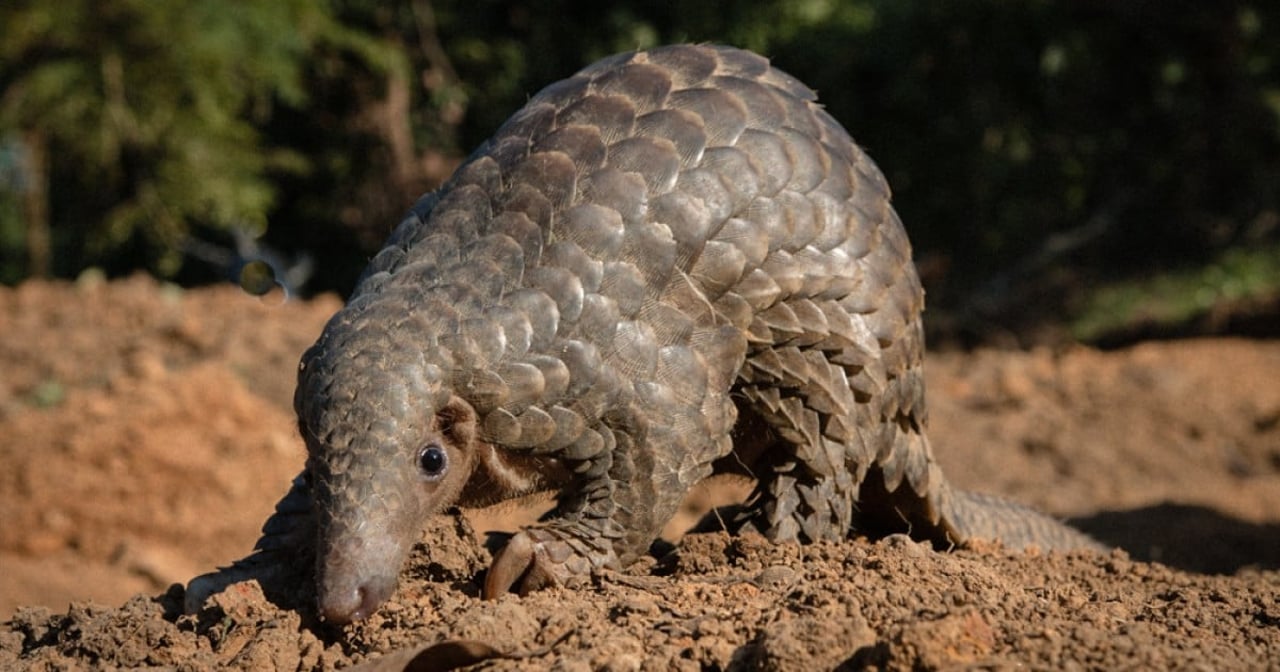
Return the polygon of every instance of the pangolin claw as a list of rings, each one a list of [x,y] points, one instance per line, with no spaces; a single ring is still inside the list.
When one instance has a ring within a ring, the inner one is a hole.
[[[484,599],[493,600],[506,593],[514,591],[521,595],[534,591],[559,586],[572,586],[582,583],[590,573],[595,563],[582,555],[567,541],[544,528],[528,528],[514,535],[496,556],[487,574],[483,592]]]

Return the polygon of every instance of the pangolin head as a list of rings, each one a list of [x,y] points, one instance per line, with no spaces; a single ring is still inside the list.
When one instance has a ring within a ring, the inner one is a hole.
[[[412,340],[423,332],[400,316],[378,314],[384,311],[353,303],[333,318],[318,341],[302,356],[294,404],[308,453],[307,470],[318,527],[316,579],[319,614],[329,622],[346,623],[367,617],[393,593],[403,566],[427,516],[454,504],[471,473],[476,426],[475,413],[469,405],[449,393],[440,367],[432,361],[429,348]]]

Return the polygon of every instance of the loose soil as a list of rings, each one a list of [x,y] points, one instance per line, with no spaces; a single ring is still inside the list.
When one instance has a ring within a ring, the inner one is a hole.
[[[296,359],[341,303],[333,297],[297,303],[251,297],[232,287],[184,291],[141,276],[111,283],[88,277],[77,283],[29,283],[0,293],[0,620],[0,668],[47,670],[125,668],[329,670],[361,663],[377,669],[450,669],[477,662],[487,669],[1010,669],[1280,669],[1280,342],[1219,339],[1147,343],[1111,353],[1084,348],[932,353],[928,366],[933,441],[946,474],[961,487],[1003,494],[1063,517],[1118,550],[1106,554],[1014,553],[989,542],[941,553],[903,537],[798,546],[719,534],[679,534],[709,506],[734,501],[747,491],[742,482],[718,480],[696,490],[655,555],[626,572],[601,572],[588,587],[481,601],[477,582],[489,560],[484,533],[529,521],[548,498],[430,521],[397,593],[377,615],[344,629],[317,622],[304,585],[267,599],[257,582],[238,583],[192,615],[180,614],[185,581],[245,555],[304,458],[290,408]]]

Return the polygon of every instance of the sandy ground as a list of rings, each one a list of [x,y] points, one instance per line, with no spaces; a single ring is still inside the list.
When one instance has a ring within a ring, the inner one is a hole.
[[[1148,343],[1114,353],[1085,349],[932,354],[928,367],[934,444],[948,476],[961,487],[1004,494],[1064,517],[1120,551],[1098,554],[1013,553],[987,543],[942,554],[902,537],[800,547],[718,534],[692,534],[625,573],[601,573],[589,589],[480,601],[477,579],[489,561],[483,531],[506,528],[525,511],[512,507],[432,521],[395,597],[375,617],[342,629],[317,622],[303,587],[267,600],[256,583],[238,584],[194,615],[182,616],[180,583],[248,553],[263,522],[304,461],[290,406],[296,360],[340,303],[334,298],[283,304],[225,288],[182,291],[142,277],[114,283],[32,284],[0,292],[0,620],[0,668],[332,669],[363,662],[389,669],[448,669],[482,661],[490,669],[1009,669],[1280,669],[1280,342],[1232,340]],[[720,481],[695,492],[671,537],[709,505],[742,494],[744,484]]]

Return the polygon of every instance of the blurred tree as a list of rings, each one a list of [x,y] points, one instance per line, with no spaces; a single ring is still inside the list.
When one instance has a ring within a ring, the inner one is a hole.
[[[275,191],[265,175],[268,166],[302,168],[302,158],[289,150],[264,147],[254,122],[266,119],[275,100],[300,105],[305,99],[300,66],[310,42],[326,31],[329,17],[308,0],[246,0],[233,5],[207,0],[179,3],[155,3],[138,0],[69,0],[52,4],[20,0],[0,5],[0,128],[18,148],[30,273],[67,272],[113,248],[131,244],[146,249],[154,270],[169,274],[177,268],[181,240],[193,223],[260,230],[265,226]],[[61,257],[51,260],[48,250],[54,235]],[[58,224],[51,234],[50,217]]]
[[[460,160],[456,126],[466,113],[467,98],[439,39],[432,3],[421,0],[394,4],[369,0],[346,0],[330,3],[334,17],[346,32],[346,38],[322,44],[309,55],[305,79],[313,101],[305,108],[281,109],[265,128],[268,135],[308,153],[316,169],[305,175],[285,176],[285,216],[272,234],[282,246],[299,242],[350,257],[353,237],[361,250],[379,245],[415,198],[447,177]]]

